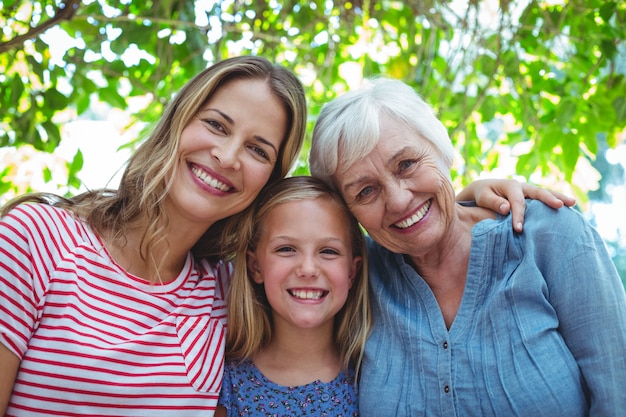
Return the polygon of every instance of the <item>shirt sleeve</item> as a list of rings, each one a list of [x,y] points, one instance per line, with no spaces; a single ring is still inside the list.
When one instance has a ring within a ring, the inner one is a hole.
[[[49,243],[45,238],[46,222],[41,212],[37,210],[35,205],[21,205],[12,210],[0,220],[0,342],[15,354],[21,358],[26,350],[28,342],[33,332],[37,318],[38,307],[45,292],[45,265],[40,261],[48,250]]]
[[[590,416],[620,416],[626,409],[626,327],[626,299],[624,287],[603,241],[595,229],[578,214],[573,211],[567,214],[568,219],[566,223],[555,221],[552,225],[560,239],[551,241],[550,262],[551,267],[545,269],[550,301],[556,311],[559,321],[559,331],[576,360],[586,382],[590,404]]]

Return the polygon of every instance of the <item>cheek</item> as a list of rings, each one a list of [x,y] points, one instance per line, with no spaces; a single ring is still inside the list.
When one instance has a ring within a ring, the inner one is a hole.
[[[283,292],[280,286],[280,284],[273,280],[268,280],[266,279],[263,284],[265,295],[270,306],[273,307],[279,305],[283,296]]]
[[[358,208],[356,209],[351,209],[351,213],[355,216],[358,222],[369,232],[370,229],[375,230],[378,223],[379,225],[383,215],[384,214],[380,212],[379,208],[372,205],[372,206]]]
[[[348,293],[352,287],[356,286],[356,280],[355,276],[356,270],[352,269],[352,264],[342,265],[336,269],[335,274],[336,278],[335,283],[336,288],[342,293],[342,297],[347,297]]]
[[[439,205],[443,208],[441,209],[448,211],[454,208],[456,201],[454,188],[448,178],[442,175],[438,178],[439,182],[439,189],[438,194],[441,201]]]
[[[244,180],[247,185],[247,189],[251,192],[253,192],[256,196],[267,183],[270,177],[274,171],[274,168],[267,165],[259,165],[257,161],[257,165],[249,165],[250,168],[244,171]]]

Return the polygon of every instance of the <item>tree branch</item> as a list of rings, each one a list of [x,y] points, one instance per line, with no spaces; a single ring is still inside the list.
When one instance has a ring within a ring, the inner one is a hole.
[[[76,12],[80,4],[80,0],[68,0],[64,3],[62,3],[57,7],[56,7],[54,16],[40,25],[32,28],[26,33],[15,37],[6,42],[0,42],[0,54],[10,50],[19,48],[28,40],[35,38],[50,28],[56,25],[63,20],[70,20]]]

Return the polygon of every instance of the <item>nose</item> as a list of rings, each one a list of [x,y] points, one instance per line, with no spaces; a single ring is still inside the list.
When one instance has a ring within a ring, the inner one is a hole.
[[[212,150],[213,157],[217,160],[221,167],[232,169],[239,169],[241,164],[240,159],[240,155],[241,145],[239,141],[232,137],[224,138],[224,140],[220,143],[215,145]]]
[[[302,255],[300,264],[297,270],[297,275],[302,278],[316,278],[319,274],[319,266],[316,257],[312,255]]]
[[[384,198],[386,210],[392,213],[401,212],[405,211],[412,200],[412,192],[406,187],[405,187],[401,181],[395,181],[386,185],[386,191]]]

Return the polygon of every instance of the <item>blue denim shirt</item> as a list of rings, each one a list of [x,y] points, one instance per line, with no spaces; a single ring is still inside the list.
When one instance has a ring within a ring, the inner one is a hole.
[[[404,259],[368,239],[370,272],[373,300],[374,330],[367,343],[360,384],[360,411],[362,416],[551,416],[626,416],[626,298],[623,285],[599,235],[576,211],[564,208],[555,211],[536,201],[527,201],[524,233],[513,233],[510,216],[484,220],[474,226],[466,285],[460,307],[451,328],[447,329],[437,302],[428,285]]]

